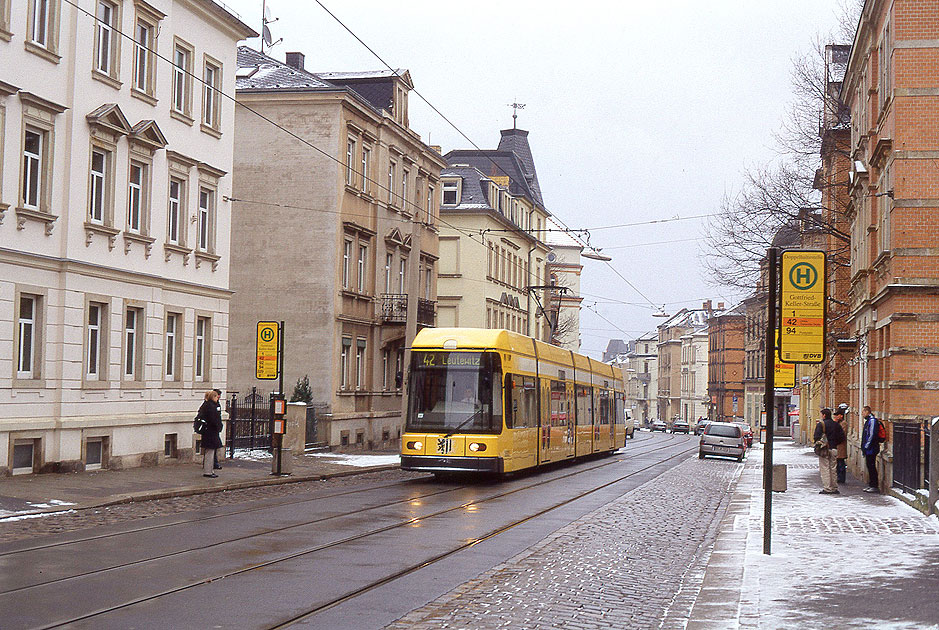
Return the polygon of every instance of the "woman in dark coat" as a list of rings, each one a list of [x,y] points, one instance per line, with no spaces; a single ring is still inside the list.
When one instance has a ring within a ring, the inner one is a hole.
[[[222,442],[220,436],[223,427],[218,403],[219,394],[212,390],[205,393],[205,399],[196,416],[206,421],[206,427],[201,436],[201,446],[204,458],[203,465],[204,477],[214,478],[219,476],[213,472],[213,466],[218,450],[222,448]]]

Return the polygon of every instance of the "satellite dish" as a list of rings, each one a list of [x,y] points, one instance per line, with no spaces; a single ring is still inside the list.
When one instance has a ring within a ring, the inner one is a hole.
[[[272,35],[270,30],[265,23],[262,28],[262,38],[265,44],[271,47],[272,43]]]
[[[265,21],[268,22],[272,21],[271,11],[269,5],[265,4],[264,9],[264,16],[263,16]]]

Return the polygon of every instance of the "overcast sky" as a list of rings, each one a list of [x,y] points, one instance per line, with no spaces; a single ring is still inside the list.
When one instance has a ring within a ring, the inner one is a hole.
[[[585,228],[715,213],[724,194],[739,188],[742,168],[773,158],[772,132],[778,128],[790,99],[791,58],[809,50],[816,35],[833,31],[840,13],[839,0],[804,0],[616,2],[477,1],[473,3],[354,1],[323,0],[323,4],[392,66],[409,69],[417,90],[481,148],[496,148],[500,129],[511,128],[512,101],[524,102],[517,125],[527,129],[547,209],[570,228]],[[586,260],[582,281],[582,351],[598,359],[610,338],[633,338],[659,325],[649,301],[672,313],[707,299],[732,303],[741,297],[708,284],[700,265],[702,219],[593,231],[590,243],[614,258],[611,264],[643,294],[638,293],[601,262]],[[305,53],[307,69],[315,72],[382,69],[382,64],[312,0],[270,0],[273,39],[284,38],[269,54],[282,60],[286,51]],[[410,100],[410,125],[429,144],[441,145],[444,151],[471,146],[413,93]],[[260,31],[261,0],[224,0],[247,23]]]

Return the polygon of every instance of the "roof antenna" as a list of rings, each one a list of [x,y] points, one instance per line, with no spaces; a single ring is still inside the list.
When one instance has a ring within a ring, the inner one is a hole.
[[[512,116],[513,120],[513,130],[517,129],[517,110],[525,108],[526,104],[518,103],[516,98],[513,103],[506,106],[512,107],[514,111]]]

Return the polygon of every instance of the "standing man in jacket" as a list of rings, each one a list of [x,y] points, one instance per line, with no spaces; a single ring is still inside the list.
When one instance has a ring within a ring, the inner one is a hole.
[[[877,456],[880,450],[881,437],[881,422],[873,415],[872,410],[869,406],[864,406],[862,410],[862,416],[864,420],[861,443],[861,449],[864,454],[869,477],[869,483],[867,488],[865,488],[865,492],[879,492],[879,479],[876,466],[876,462]]]
[[[819,454],[819,462],[820,472],[823,488],[819,494],[839,494],[836,472],[837,456],[837,446],[846,441],[846,436],[840,425],[832,419],[832,411],[828,407],[821,410],[822,418],[816,425],[814,433],[814,439],[817,443],[823,434],[827,437],[828,449],[823,453]]]
[[[838,484],[846,484],[846,477],[847,443],[846,439],[837,446],[837,463],[836,468]],[[841,404],[838,408],[833,411],[833,419],[841,428],[843,433],[846,433],[847,426],[845,417],[846,405]]]

